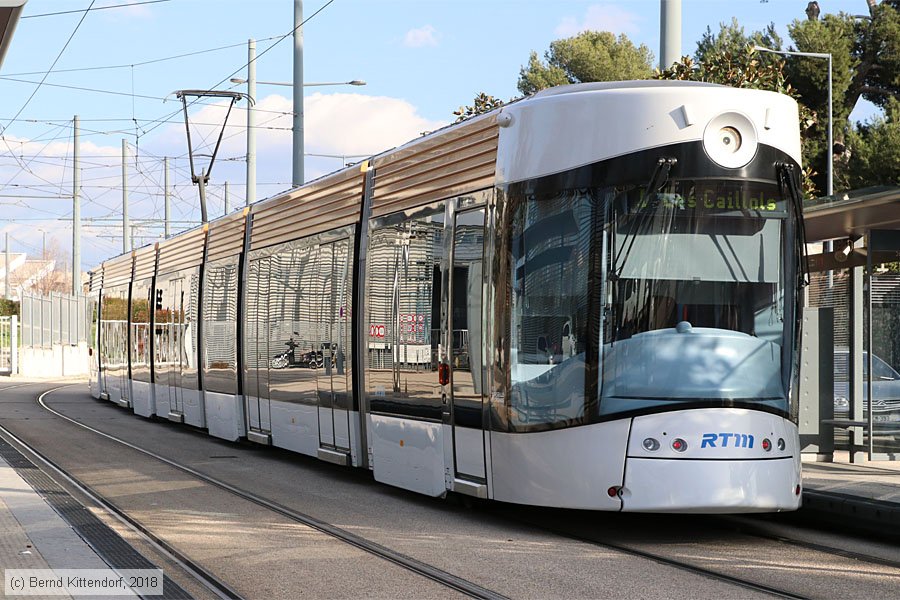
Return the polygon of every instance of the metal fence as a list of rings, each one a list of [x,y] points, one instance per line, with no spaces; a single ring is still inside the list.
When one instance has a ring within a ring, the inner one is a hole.
[[[50,293],[50,296],[22,295],[20,307],[22,343],[23,347],[48,348],[57,345],[76,345],[87,340],[89,323],[88,304],[86,297]]]
[[[13,330],[15,320],[9,316],[0,316],[0,373],[10,373],[13,369],[13,345],[15,338]]]

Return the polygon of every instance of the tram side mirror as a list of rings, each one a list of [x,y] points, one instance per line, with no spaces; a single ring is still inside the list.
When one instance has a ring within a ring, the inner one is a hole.
[[[537,347],[538,351],[543,352],[547,352],[548,346],[547,339],[544,335],[537,338]]]

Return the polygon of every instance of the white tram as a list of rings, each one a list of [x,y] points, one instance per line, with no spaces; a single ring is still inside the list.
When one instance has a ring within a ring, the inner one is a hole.
[[[158,244],[109,260],[91,274],[95,329],[91,393],[139,413],[203,427],[219,438],[269,444],[344,465],[370,469],[378,481],[437,497],[451,491],[513,503],[598,510],[681,512],[789,511],[800,506],[800,468],[795,403],[803,237],[797,188],[800,154],[797,105],[782,94],[704,84],[656,81],[588,84],[555,88],[429,135]]]

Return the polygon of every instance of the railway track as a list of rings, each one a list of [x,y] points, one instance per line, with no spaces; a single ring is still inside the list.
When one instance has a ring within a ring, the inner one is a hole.
[[[126,512],[96,493],[38,450],[17,436],[4,426],[0,424],[0,443],[5,443],[7,448],[0,447],[0,451],[13,461],[17,463],[21,474],[21,467],[31,465],[45,474],[50,479],[50,484],[25,475],[30,484],[40,486],[42,495],[59,498],[73,489],[137,535],[176,565],[188,576],[219,598],[231,600],[242,600],[242,596],[215,575],[154,534]],[[166,576],[164,595],[171,598],[192,598],[189,594],[172,582],[170,577]],[[95,535],[82,536],[89,545],[110,563],[110,557],[104,555],[104,548],[99,547]],[[35,382],[0,387],[0,393],[40,384]],[[102,530],[104,526],[100,521],[92,528],[96,534],[97,526]],[[102,544],[107,550],[109,544]],[[115,535],[111,531],[106,535]],[[10,456],[10,448],[14,451]],[[125,568],[133,568],[132,564]],[[58,511],[60,506],[54,506]]]
[[[61,386],[46,391],[38,396],[37,402],[45,410],[59,418],[143,454],[206,483],[340,541],[469,597],[487,600],[504,600],[506,596],[428,564],[398,552],[341,528],[260,496],[254,493],[211,476],[152,451],[78,421],[48,406],[45,400],[49,395],[68,386]],[[53,465],[53,469],[100,501],[110,506],[110,510],[150,536],[154,535],[124,511],[99,498],[97,494],[58,465]],[[22,439],[17,441],[36,455],[40,455],[36,449],[30,448]],[[156,542],[165,545],[171,552],[178,552],[157,537]],[[187,557],[180,557],[184,561],[188,561]],[[9,433],[1,427],[2,431]]]
[[[37,401],[42,408],[57,417],[168,465],[182,472],[281,515],[404,568],[470,597],[483,598],[503,598],[503,595],[347,531],[188,466],[83,423],[64,414],[47,404],[48,398],[61,387],[43,393]],[[581,531],[574,532],[545,521],[541,522],[498,514],[498,517],[524,523],[562,537],[654,562],[753,592],[781,598],[805,598],[809,596],[788,585],[773,585],[769,582],[762,582],[750,575],[746,576],[703,565],[696,557],[681,558],[670,553],[654,551],[614,537]],[[894,569],[900,569],[900,561],[870,555],[842,548],[792,538],[782,533],[772,533],[751,519],[714,517],[714,527],[728,528],[737,533],[857,561]],[[489,507],[490,512],[500,513]]]

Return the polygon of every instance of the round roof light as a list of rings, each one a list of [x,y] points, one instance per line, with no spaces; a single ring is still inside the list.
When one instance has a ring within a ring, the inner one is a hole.
[[[711,119],[704,130],[703,143],[704,149],[709,157],[720,166],[728,168],[741,168],[748,164],[756,154],[758,145],[758,138],[756,130],[751,120],[743,114],[736,112],[725,112]]]

